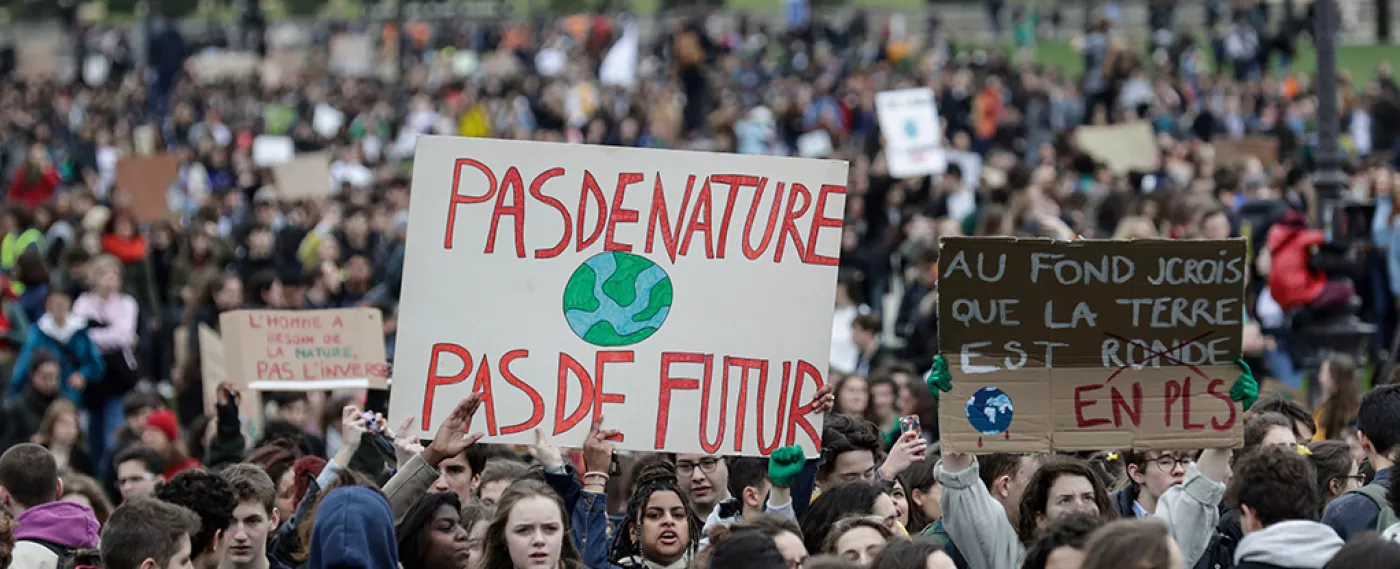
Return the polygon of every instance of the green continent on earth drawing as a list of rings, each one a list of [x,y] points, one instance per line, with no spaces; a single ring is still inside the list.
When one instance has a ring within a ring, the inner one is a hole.
[[[643,341],[657,332],[669,314],[673,296],[671,278],[661,267],[641,256],[620,252],[605,252],[591,257],[576,269],[566,285],[563,296],[563,311],[571,330],[584,341],[597,346],[611,347],[631,345]]]

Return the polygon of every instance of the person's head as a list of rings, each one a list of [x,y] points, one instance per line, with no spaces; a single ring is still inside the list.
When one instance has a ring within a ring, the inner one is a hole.
[[[1400,443],[1400,385],[1391,384],[1375,388],[1363,397],[1357,416],[1358,438],[1371,459],[1372,464],[1379,468],[1394,462],[1396,446]]]
[[[703,522],[686,492],[680,486],[676,472],[666,461],[650,465],[642,470],[634,482],[636,488],[629,499],[623,521],[616,531],[609,557],[614,563],[631,558],[639,558],[664,565],[668,565],[695,553],[698,548]]]
[[[824,541],[821,549],[821,553],[838,555],[863,568],[869,567],[882,552],[886,544],[894,535],[886,518],[875,516],[859,516],[840,519],[832,526]]]
[[[779,551],[785,560],[789,568],[794,569],[802,567],[809,553],[804,543],[800,526],[792,519],[772,514],[764,514],[746,519],[729,527],[735,533],[742,531],[755,531],[768,536],[773,539]]]
[[[248,303],[254,306],[261,306],[269,308],[284,308],[286,304],[284,288],[281,280],[274,271],[270,269],[253,274],[249,280],[246,293]]]
[[[822,551],[832,527],[838,520],[853,516],[875,516],[892,520],[897,514],[892,498],[871,482],[858,481],[840,485],[825,491],[810,504],[800,521],[805,542],[809,551]]]
[[[873,374],[868,380],[869,403],[866,414],[866,418],[878,426],[883,424],[899,411],[896,406],[899,396],[899,387],[888,371]]]
[[[109,255],[103,255],[96,260],[92,267],[91,279],[93,283],[93,291],[105,297],[121,292],[123,283],[123,266],[119,260]]]
[[[431,488],[432,492],[452,492],[457,494],[462,502],[470,501],[473,497],[473,492],[485,467],[487,460],[485,445],[478,444],[469,446],[467,450],[457,456],[448,458],[442,461],[439,466],[440,476],[434,482]]]
[[[823,426],[823,461],[817,472],[816,485],[822,490],[853,481],[873,481],[875,477],[876,462],[881,448],[879,433],[874,425],[861,418],[835,413],[827,417]]]
[[[61,447],[69,449],[73,449],[82,442],[82,432],[79,422],[79,413],[77,407],[67,399],[59,399],[52,402],[47,409],[43,418],[36,442],[50,448]]]
[[[1279,395],[1275,395],[1263,398],[1250,408],[1250,414],[1275,413],[1282,415],[1289,421],[1290,427],[1295,436],[1296,444],[1305,444],[1313,438],[1316,428],[1313,416],[1307,409],[1297,402]]]
[[[195,469],[179,473],[168,482],[157,487],[153,497],[166,502],[187,508],[199,517],[201,529],[191,537],[191,556],[198,562],[207,556],[217,555],[220,536],[232,523],[237,502],[232,485],[221,476],[203,469]]]
[[[1246,415],[1243,430],[1243,448],[1242,453],[1264,446],[1284,446],[1291,447],[1297,444],[1292,422],[1284,415],[1272,412],[1252,413]]]
[[[1014,524],[1019,511],[1021,499],[1034,474],[1042,461],[1041,456],[1003,453],[978,456],[981,479],[994,499],[1001,503],[1009,518]]]
[[[569,516],[558,496],[543,482],[527,478],[512,486],[502,495],[494,516],[486,532],[483,569],[576,569],[581,567],[581,558],[570,536]]]
[[[372,487],[374,483],[356,474],[338,481],[342,485],[320,494],[309,538],[302,542],[309,544],[306,563],[310,567],[334,568],[394,568],[400,565],[392,510],[388,501],[380,491]]]
[[[14,279],[28,286],[38,286],[48,283],[51,275],[49,267],[42,254],[35,250],[29,250],[20,255],[16,261],[12,273]]]
[[[22,443],[9,448],[0,457],[0,505],[13,517],[17,518],[24,512],[30,508],[58,500],[62,493],[62,484],[59,478],[56,460],[49,450],[37,444],[29,443]]]
[[[507,487],[517,481],[529,475],[529,468],[524,464],[515,460],[504,459],[489,461],[481,474],[478,490],[478,498],[485,506],[494,507]]]
[[[122,400],[123,410],[123,416],[125,420],[125,428],[138,437],[144,425],[147,417],[152,411],[161,407],[163,403],[157,394],[136,391],[125,395]]]
[[[1036,470],[1021,500],[1018,522],[1018,531],[1023,542],[1029,543],[1048,525],[1061,518],[1073,514],[1112,516],[1115,511],[1108,493],[1102,482],[1087,463],[1076,459],[1058,457],[1047,461]]]
[[[65,323],[71,312],[71,299],[68,293],[61,290],[55,290],[50,291],[45,301],[45,309],[48,315],[52,317],[56,322]]]
[[[1180,452],[1160,451],[1142,451],[1130,449],[1121,452],[1126,468],[1127,475],[1140,494],[1145,494],[1155,501],[1163,495],[1170,487],[1184,483],[1187,468],[1191,461],[1189,454]]]
[[[154,450],[144,446],[137,445],[128,448],[119,453],[114,460],[117,478],[117,486],[124,501],[153,494],[164,470],[164,458]]]
[[[1323,363],[1319,376],[1319,382],[1327,394],[1318,411],[1318,426],[1327,438],[1339,439],[1356,415],[1360,405],[1361,393],[1357,378],[1357,366],[1354,359],[1346,355],[1334,355]]]
[[[902,485],[907,501],[907,520],[904,524],[910,533],[917,533],[942,517],[942,509],[941,502],[942,486],[934,476],[934,469],[938,461],[930,458],[913,464],[898,476],[898,482]]]
[[[276,488],[270,476],[261,468],[251,464],[235,464],[223,471],[222,476],[230,483],[237,504],[233,511],[233,520],[224,533],[219,545],[218,556],[231,562],[236,566],[245,566],[255,563],[266,555],[266,547],[269,535],[278,526],[280,514],[276,506]]]
[[[1171,537],[1166,524],[1158,519],[1134,520],[1117,520],[1094,532],[1085,547],[1085,554],[1082,569],[1119,569],[1127,567],[1135,569],[1177,569],[1184,565],[1182,552]]]
[[[869,403],[869,395],[868,384],[863,376],[856,374],[851,374],[843,377],[837,381],[834,389],[835,397],[833,412],[857,418],[865,418]]]
[[[309,416],[310,400],[307,392],[293,392],[289,391],[272,394],[271,399],[276,403],[276,418],[301,428],[307,428],[309,424]]]
[[[276,509],[284,515],[295,510],[299,498],[296,491],[295,476],[293,466],[303,455],[299,446],[292,440],[283,438],[270,441],[256,449],[245,459],[245,463],[251,464],[261,468],[274,482],[276,489]]]
[[[1048,525],[1027,549],[1026,557],[1021,569],[1079,569],[1084,559],[1084,547],[1091,534],[1103,525],[1104,518],[1096,515],[1073,514],[1062,518]]]
[[[407,567],[424,567],[448,569],[468,569],[470,562],[469,531],[462,526],[460,516],[461,504],[456,494],[448,492],[438,492],[424,495],[406,513],[397,530],[400,560]]]
[[[757,457],[735,457],[726,457],[725,462],[728,469],[728,491],[729,495],[739,500],[742,505],[747,512],[761,512],[772,484],[767,479],[768,465],[768,459]]]
[[[467,547],[468,553],[467,569],[479,569],[483,568],[484,556],[485,538],[487,530],[495,514],[495,509],[484,505],[477,501],[473,501],[463,505],[460,511],[460,524],[468,535]]]
[[[179,438],[178,422],[173,412],[167,409],[162,408],[148,414],[141,436],[142,444],[156,451],[168,459],[176,448],[176,442]]]
[[[1396,560],[1400,558],[1400,543],[1385,538],[1374,534],[1363,534],[1348,541],[1332,558],[1322,569],[1391,569],[1396,566]]]
[[[714,550],[711,560],[711,567],[731,569],[785,569],[787,565],[773,538],[758,532],[749,531],[733,534],[713,546]]]
[[[852,337],[855,344],[863,350],[872,348],[877,345],[880,331],[882,326],[880,316],[868,313],[858,315],[854,320],[852,326]]]
[[[99,526],[106,523],[111,514],[113,507],[99,483],[94,479],[86,475],[70,473],[62,478],[62,488],[63,494],[60,500],[85,506],[92,510],[95,518]]]
[[[1239,512],[1242,530],[1247,534],[1282,521],[1295,520],[1314,520],[1320,511],[1315,471],[1307,458],[1296,447],[1260,446],[1237,461],[1226,495],[1227,503]]]
[[[675,471],[681,488],[688,496],[690,500],[699,511],[708,512],[728,496],[729,471],[727,461],[724,457],[719,456],[692,454],[680,454],[676,456]]]
[[[891,541],[874,561],[871,569],[940,569],[946,567],[954,567],[952,560],[943,550],[943,544],[935,540],[917,537],[912,539],[898,539]]]
[[[29,383],[30,387],[40,394],[46,397],[55,397],[59,392],[61,381],[61,366],[53,353],[45,349],[40,349],[35,351],[30,364],[30,374]]]
[[[1360,464],[1352,457],[1350,445],[1342,441],[1329,440],[1313,442],[1307,445],[1309,452],[1308,457],[1316,473],[1316,483],[1322,508],[1332,500],[1351,490],[1359,488],[1364,484],[1365,476],[1360,471]]]
[[[100,548],[104,569],[193,569],[191,536],[200,531],[200,521],[196,514],[186,508],[151,498],[138,498],[128,501],[114,511],[101,533]]]

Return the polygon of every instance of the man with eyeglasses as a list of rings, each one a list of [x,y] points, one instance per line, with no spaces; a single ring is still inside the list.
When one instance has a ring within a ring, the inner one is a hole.
[[[679,454],[676,460],[676,469],[681,488],[689,493],[697,514],[703,519],[707,519],[718,504],[729,497],[728,488],[729,473],[724,457],[711,455]]]
[[[1142,518],[1150,516],[1155,512],[1158,500],[1167,490],[1184,482],[1187,470],[1192,461],[1188,454],[1175,452],[1126,450],[1120,453],[1117,460],[1123,460],[1131,483],[1111,496],[1120,517],[1127,518]]]
[[[144,446],[133,446],[120,453],[116,458],[117,485],[124,503],[134,498],[150,496],[154,493],[157,483],[161,480],[165,462],[156,451]]]

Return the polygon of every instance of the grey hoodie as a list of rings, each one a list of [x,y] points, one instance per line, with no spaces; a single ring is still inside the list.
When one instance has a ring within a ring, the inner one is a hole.
[[[1239,542],[1235,555],[1235,564],[1248,562],[1265,564],[1290,569],[1322,569],[1345,544],[1331,527],[1317,522],[1304,520],[1293,520],[1275,523],[1261,530],[1249,533]]]

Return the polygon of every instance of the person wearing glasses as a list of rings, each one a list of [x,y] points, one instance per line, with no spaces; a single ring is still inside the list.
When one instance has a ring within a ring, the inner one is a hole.
[[[680,486],[690,497],[697,514],[703,519],[708,519],[718,504],[729,497],[728,487],[729,471],[724,457],[711,455],[681,454],[676,459],[675,470]]]
[[[1323,508],[1332,501],[1350,491],[1361,488],[1366,482],[1366,476],[1360,472],[1360,465],[1351,454],[1350,445],[1345,442],[1333,440],[1311,442],[1307,446],[1308,456],[1317,474],[1316,481]]]
[[[115,459],[117,478],[117,485],[124,502],[137,498],[152,495],[164,472],[164,459],[154,450],[144,446],[138,445],[129,448],[117,455]]]
[[[1142,518],[1150,516],[1155,512],[1158,500],[1167,490],[1184,482],[1187,468],[1192,463],[1189,454],[1180,452],[1125,450],[1118,455],[1126,465],[1126,471],[1130,481],[1128,485],[1110,496],[1119,516],[1126,518]]]

